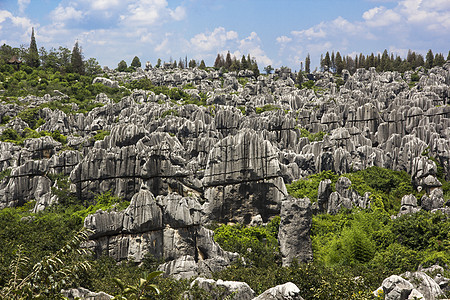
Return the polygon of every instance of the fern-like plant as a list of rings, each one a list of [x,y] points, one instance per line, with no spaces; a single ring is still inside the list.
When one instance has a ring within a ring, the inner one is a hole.
[[[153,299],[153,294],[160,294],[160,290],[158,288],[155,284],[151,283],[152,280],[163,273],[162,271],[154,271],[150,273],[144,273],[143,277],[140,278],[138,283],[134,285],[125,285],[119,278],[114,278],[114,282],[117,284],[121,291],[121,293],[112,299],[119,300],[130,300]]]
[[[61,289],[70,285],[73,281],[77,279],[80,272],[88,271],[91,267],[86,257],[91,251],[80,247],[81,243],[87,240],[88,236],[91,232],[84,228],[75,234],[73,238],[67,244],[54,254],[46,256],[29,269],[29,259],[25,256],[22,245],[18,247],[14,258],[10,265],[11,277],[7,284],[0,290],[0,299],[64,299],[60,292]]]

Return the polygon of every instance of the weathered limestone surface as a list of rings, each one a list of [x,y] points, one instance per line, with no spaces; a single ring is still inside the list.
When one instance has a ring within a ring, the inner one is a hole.
[[[300,262],[307,262],[312,260],[312,248],[310,234],[312,218],[311,204],[309,198],[299,199],[288,196],[287,199],[282,202],[281,206],[280,221],[278,237],[283,266],[289,266],[294,259]]]

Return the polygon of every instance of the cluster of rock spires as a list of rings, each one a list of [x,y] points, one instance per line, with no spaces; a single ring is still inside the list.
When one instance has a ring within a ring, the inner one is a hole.
[[[332,192],[330,180],[319,183],[318,199],[295,199],[287,195],[285,184],[327,169],[340,174],[375,166],[411,173],[414,187],[427,193],[421,200],[421,209],[440,210],[448,214],[437,177],[437,165],[429,156],[438,161],[446,179],[450,181],[450,61],[442,67],[416,70],[421,79],[411,88],[411,72],[401,73],[359,69],[352,76],[344,70],[342,87],[333,74],[318,72],[308,75],[307,79],[314,80],[317,89],[298,89],[295,85],[296,74],[285,68],[267,76],[254,77],[251,71],[225,73],[195,69],[169,70],[158,69],[140,70],[132,74],[108,71],[108,78],[98,77],[94,81],[116,88],[119,82],[149,78],[153,84],[181,88],[188,84],[196,88],[184,90],[194,99],[200,99],[200,92],[207,95],[207,106],[184,105],[162,94],[158,95],[150,91],[138,90],[116,103],[103,94],[97,96],[96,101],[105,105],[84,114],[66,114],[60,110],[41,109],[38,114],[46,122],[36,130],[58,131],[69,137],[65,146],[48,136],[26,140],[23,146],[0,141],[0,171],[12,171],[0,181],[0,208],[19,206],[36,199],[35,212],[57,202],[50,189],[56,186],[56,175],[61,174],[69,179],[72,191],[79,199],[92,200],[95,195],[108,191],[132,202],[125,211],[99,211],[85,219],[85,226],[94,231],[89,244],[96,253],[109,255],[118,260],[133,259],[139,263],[147,253],[166,260],[160,269],[179,278],[209,274],[240,258],[235,254],[224,251],[214,242],[211,231],[203,227],[213,222],[254,224],[267,222],[276,215],[281,215],[279,239],[284,266],[294,260],[309,261],[313,258],[309,234],[312,212],[337,213],[341,208],[370,207],[369,195],[359,195],[351,189],[350,179],[341,177],[336,185],[336,192]],[[33,107],[46,102],[60,101],[64,95],[29,96],[18,100]],[[403,197],[400,214],[414,212],[420,209],[413,195]],[[22,108],[17,104],[0,104],[0,120],[7,116],[15,117]],[[0,131],[10,128],[20,131],[29,126],[19,118],[12,118]],[[302,128],[314,133],[321,131],[326,133],[322,141],[311,141],[302,134]],[[111,132],[102,140],[96,141],[93,137],[100,130]]]

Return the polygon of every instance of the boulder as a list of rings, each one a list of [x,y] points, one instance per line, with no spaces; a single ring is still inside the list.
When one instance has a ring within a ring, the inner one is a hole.
[[[96,293],[82,287],[77,287],[79,288],[74,288],[65,290],[61,290],[61,294],[65,297],[69,299],[91,300],[109,300],[113,298],[114,297],[110,295],[103,292]]]
[[[280,250],[282,257],[282,262],[283,266],[289,266],[294,259],[300,262],[307,262],[312,260],[312,248],[310,234],[312,218],[311,204],[309,198],[299,199],[288,196],[287,199],[282,202],[280,216],[281,218],[279,228],[278,238],[280,246]]]
[[[300,291],[298,287],[293,283],[291,282],[287,282],[287,283],[276,286],[269,289],[265,291],[261,294],[253,299],[254,300],[303,300],[303,299],[300,295]]]
[[[214,295],[214,299],[222,299],[249,300],[254,298],[254,291],[249,287],[247,283],[243,282],[231,281],[224,281],[220,279],[216,281],[212,279],[205,279],[207,278],[197,277],[191,284],[191,289],[195,286],[197,286],[205,291]],[[186,297],[193,300],[195,299],[190,296]]]
[[[431,300],[440,299],[444,294],[441,289],[438,283],[437,283],[429,276],[423,272],[418,271],[416,272],[407,272],[402,274],[401,276],[411,282],[415,289],[419,291],[424,299]]]

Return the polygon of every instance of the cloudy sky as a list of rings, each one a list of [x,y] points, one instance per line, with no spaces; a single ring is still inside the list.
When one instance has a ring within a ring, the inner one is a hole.
[[[32,25],[35,29],[38,47],[55,48],[62,46],[71,49],[77,39],[82,47],[85,58],[94,57],[103,65],[115,67],[122,58],[129,63],[136,54],[142,62],[149,61],[154,65],[159,57],[164,61],[186,57],[199,60],[204,59],[207,65],[212,65],[217,54],[229,51],[238,57],[248,53],[255,57],[261,69],[270,64],[275,67],[288,66],[295,70],[299,70],[300,62],[310,52],[313,67],[318,65],[321,53],[334,50],[346,55],[353,55],[360,52],[367,54],[381,52],[385,49],[404,57],[409,49],[425,54],[430,48],[435,52],[447,54],[450,49],[450,0],[404,0],[400,1],[384,0],[234,0],[77,0],[0,0],[0,44],[5,43],[12,46],[29,45]]]

